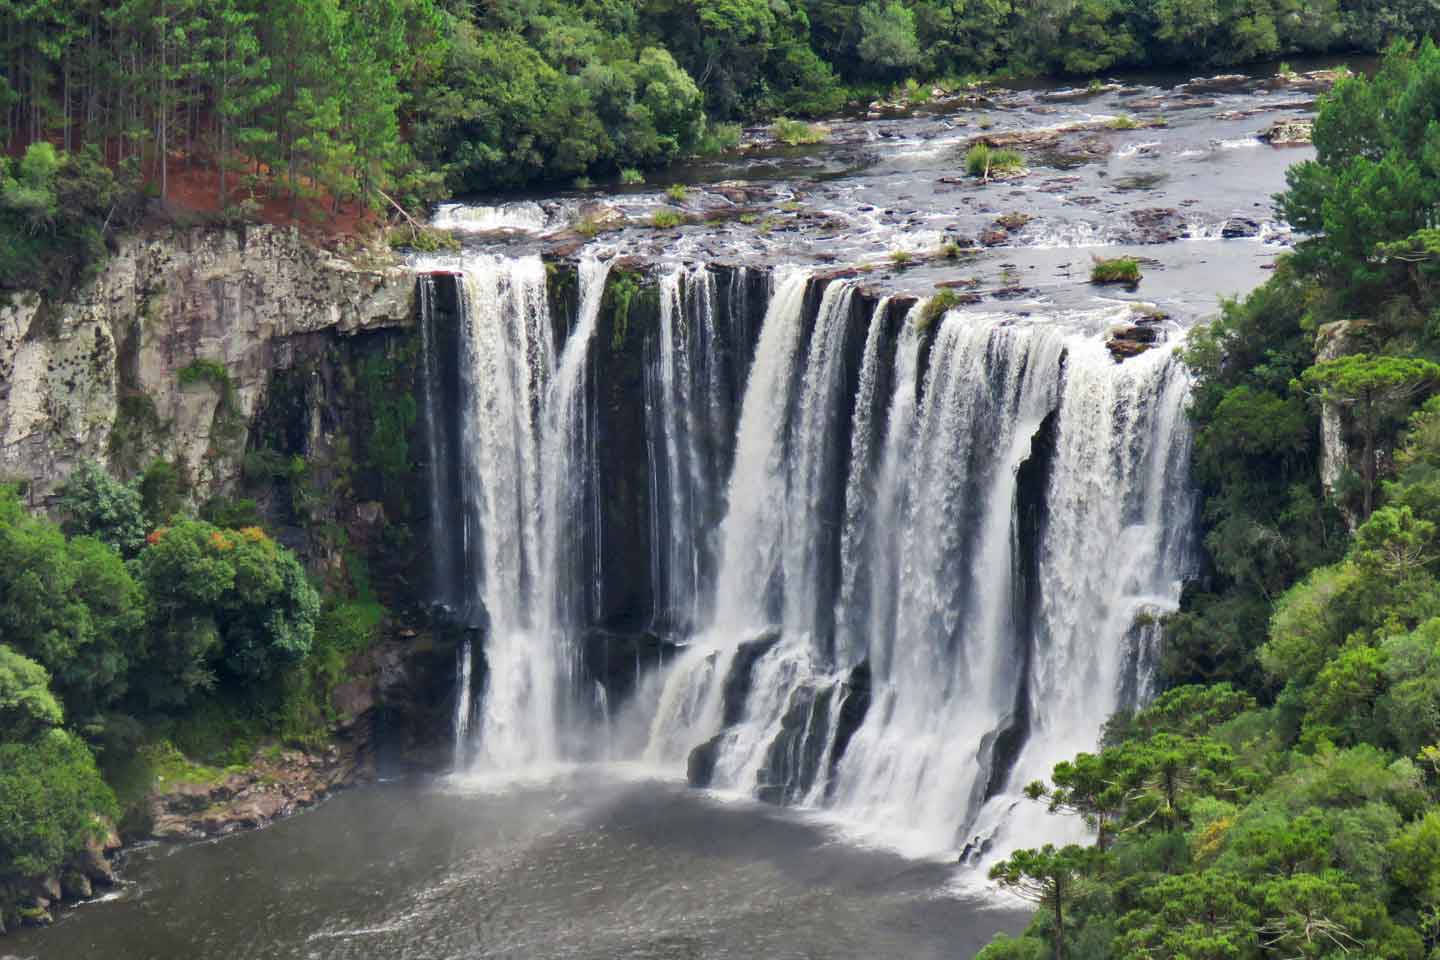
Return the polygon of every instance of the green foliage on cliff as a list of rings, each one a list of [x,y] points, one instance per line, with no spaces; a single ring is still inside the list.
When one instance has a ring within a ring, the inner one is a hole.
[[[50,676],[41,665],[21,655],[7,645],[0,645],[0,725],[7,731],[7,735],[17,740],[26,740],[46,729],[61,725],[63,718],[62,708],[49,689]]]
[[[362,570],[354,576],[353,597],[332,597],[324,608],[294,554],[257,527],[231,529],[183,517],[157,529],[146,520],[139,491],[86,464],[61,487],[65,529],[26,510],[13,489],[0,485],[0,914],[13,907],[6,884],[55,871],[96,828],[95,817],[116,815],[115,799],[99,773],[95,758],[122,780],[141,743],[163,737],[203,754],[244,760],[262,735],[307,742],[325,734],[336,718],[329,701],[351,658],[375,642],[384,613]]]
[[[80,465],[60,489],[59,509],[64,516],[63,531],[70,536],[90,536],[109,544],[127,558],[134,556],[143,547],[148,530],[143,501],[137,485],[124,483],[112,477],[92,461]]]
[[[65,859],[83,849],[88,840],[103,833],[98,817],[116,815],[114,795],[102,780],[89,749],[79,739],[64,730],[52,729],[28,739],[0,739],[0,881],[19,881],[52,873]]]
[[[1374,81],[1348,80],[1322,100],[1317,161],[1296,169],[1281,203],[1307,237],[1269,282],[1193,336],[1186,356],[1195,380],[1195,475],[1201,486],[1209,568],[1166,623],[1162,666],[1175,687],[1139,713],[1115,716],[1097,750],[1061,764],[1028,794],[1057,814],[1079,815],[1094,829],[1103,855],[1068,874],[1072,895],[1062,920],[1042,910],[1023,937],[1001,939],[981,953],[982,960],[1029,956],[1182,958],[1363,957],[1425,960],[1440,947],[1440,683],[1440,398],[1426,397],[1439,388],[1440,329],[1429,321],[1440,302],[1410,196],[1392,204],[1381,184],[1387,179],[1432,200],[1440,169],[1427,144],[1440,123],[1440,54],[1429,44],[1395,49]],[[1338,412],[1350,463],[1331,490],[1319,483],[1321,405]],[[1046,878],[1042,851],[1019,854],[1000,868],[1000,880]],[[1414,260],[1406,265],[1388,262],[1397,249]]]
[[[148,594],[150,647],[156,663],[145,679],[145,694],[158,706],[182,702],[196,690],[212,688],[222,672],[229,681],[243,683],[263,679],[304,658],[310,649],[320,602],[294,555],[281,547],[256,527],[231,532],[200,521],[184,520],[150,534],[150,544],[136,561],[136,574]]]
[[[12,161],[0,154],[0,289],[27,289],[59,294],[89,279],[106,255],[106,238],[133,220],[139,205],[133,177],[123,168],[118,175],[92,149],[60,153],[50,143],[32,143],[22,156]]]

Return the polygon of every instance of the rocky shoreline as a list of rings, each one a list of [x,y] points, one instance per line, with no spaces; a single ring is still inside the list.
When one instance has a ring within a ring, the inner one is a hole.
[[[84,850],[55,874],[34,878],[10,891],[21,925],[47,926],[55,922],[57,910],[89,900],[120,884],[119,867],[128,848],[144,842],[191,842],[259,829],[313,807],[340,790],[375,780],[374,762],[350,744],[333,743],[321,749],[309,751],[272,746],[257,749],[249,765],[210,782],[158,777],[153,791],[141,802],[142,826],[123,840],[113,824],[106,822]],[[7,931],[0,914],[0,935]]]
[[[214,783],[179,782],[160,785],[145,801],[145,813],[149,822],[148,839],[167,841],[191,841],[223,836],[244,830],[258,829],[316,805],[338,790],[374,779],[374,765],[358,758],[354,749],[332,745],[317,753],[271,747],[257,751],[250,766],[242,772],[235,772]]]

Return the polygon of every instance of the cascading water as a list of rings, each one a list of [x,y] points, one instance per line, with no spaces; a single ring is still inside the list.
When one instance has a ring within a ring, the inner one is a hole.
[[[1102,722],[1126,698],[1140,695],[1152,672],[1131,626],[1145,609],[1173,609],[1188,558],[1189,495],[1186,479],[1185,379],[1169,349],[1117,366],[1099,336],[1115,312],[1023,322],[1005,315],[949,314],[929,341],[913,319],[901,326],[888,371],[879,363],[889,303],[879,303],[866,331],[853,391],[842,389],[849,283],[829,282],[806,335],[798,277],[783,280],[762,329],[759,356],[747,387],[709,624],[666,677],[646,754],[653,763],[689,759],[692,781],[827,807],[915,853],[953,850],[981,830],[987,839],[1014,804],[1016,786],[1078,750],[1093,748]],[[848,466],[838,504],[826,502],[825,469],[843,436],[848,417]],[[865,669],[869,705],[857,727],[845,728],[858,668]],[[876,399],[881,372],[892,387],[884,407]],[[1021,512],[1041,513],[1027,536]],[[1021,489],[1029,474],[1040,477],[1039,492]],[[831,622],[816,613],[833,603]]]
[[[789,397],[789,385],[803,333],[801,312],[809,276],[798,271],[779,277],[764,322],[737,429],[735,460],[727,495],[729,508],[721,530],[722,558],[716,595],[728,601],[715,607],[715,616],[726,619],[695,638],[670,673],[678,680],[666,684],[654,714],[644,758],[658,764],[683,762],[694,744],[693,730],[714,730],[722,719],[723,681],[741,643],[766,624],[765,602],[769,573],[779,549],[774,535],[780,521],[781,506],[766,496],[764,476],[779,469],[784,457],[783,424]],[[756,390],[755,383],[764,382],[769,390]]]
[[[857,281],[776,270],[752,359],[736,280],[701,264],[660,273],[639,364],[643,436],[648,604],[639,622],[673,645],[662,669],[626,677],[618,700],[581,647],[607,578],[591,567],[608,507],[597,500],[607,470],[626,470],[597,445],[598,398],[592,341],[619,351],[624,328],[596,338],[607,264],[582,262],[576,318],[558,353],[540,260],[467,256],[464,262],[463,438],[468,545],[483,628],[484,672],[470,748],[482,767],[507,770],[590,756],[639,758],[656,767],[687,770],[691,782],[824,809],[914,854],[1008,846],[1056,828],[1018,800],[1021,785],[1094,741],[1111,711],[1146,696],[1153,679],[1153,636],[1141,614],[1174,608],[1191,549],[1184,372],[1167,346],[1117,365],[1103,347],[1104,331],[1129,308],[1029,317],[954,312],[932,319],[914,302],[881,297],[862,308]],[[604,730],[585,743],[584,721],[598,717]]]
[[[562,760],[568,708],[576,679],[574,635],[578,560],[568,540],[581,522],[585,473],[590,447],[584,398],[586,361],[610,262],[586,258],[580,266],[580,306],[576,323],[556,360],[543,264],[540,259],[475,256],[464,258],[461,384],[465,513],[476,606],[483,611],[485,678],[479,701],[479,726],[474,735],[475,763],[485,769],[515,769]],[[469,663],[462,664],[456,729],[461,749],[466,749]]]
[[[1037,565],[1041,585],[1027,689],[1032,730],[1016,762],[1009,789],[993,798],[977,819],[973,831],[982,847],[993,835],[1000,853],[1032,843],[1035,836],[1053,836],[1059,827],[1040,805],[1015,802],[1024,783],[1047,777],[1056,763],[1095,748],[1103,722],[1118,708],[1134,706],[1153,692],[1156,614],[1177,608],[1183,575],[1192,555],[1193,491],[1188,480],[1191,438],[1185,411],[1190,381],[1173,351],[1153,351],[1117,366],[1094,339],[1070,344],[1065,387],[1057,413],[1055,449]]]
[[[700,621],[701,588],[713,565],[714,546],[710,537],[722,509],[717,490],[732,426],[722,358],[724,332],[718,327],[716,279],[707,268],[702,266],[670,270],[660,278],[659,328],[648,342],[645,387],[648,451],[652,497],[651,536],[651,578],[655,595],[653,626],[667,633],[685,634]]]

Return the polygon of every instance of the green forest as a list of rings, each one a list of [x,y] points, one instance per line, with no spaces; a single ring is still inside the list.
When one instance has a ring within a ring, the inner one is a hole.
[[[1440,49],[1429,42],[1392,51],[1377,76],[1344,78],[1323,100],[1315,130],[1316,160],[1291,166],[1279,209],[1305,236],[1269,281],[1191,338],[1186,359],[1194,374],[1195,470],[1204,495],[1203,520],[1212,570],[1165,624],[1163,671],[1173,686],[1148,708],[1111,718],[1098,749],[1057,766],[1050,780],[1029,785],[1028,795],[1058,816],[1079,816],[1097,831],[1095,845],[1022,851],[994,868],[991,879],[1041,906],[1025,936],[996,940],[980,958],[1109,958],[1220,960],[1278,957],[1434,958],[1440,955],[1440,551],[1440,230]],[[1329,497],[1320,485],[1321,404],[1341,412],[1355,458]],[[1333,357],[1316,350],[1338,339],[1347,349]]]
[[[103,222],[116,206],[114,198],[97,198],[92,212],[52,201],[42,166],[67,179],[93,175],[87,164],[102,160],[129,187],[168,199],[178,177],[203,168],[210,176],[185,199],[242,216],[258,196],[386,208],[388,196],[413,204],[458,190],[476,191],[613,174],[623,167],[654,166],[734,142],[734,122],[821,115],[907,80],[958,83],[978,77],[1048,74],[1087,78],[1106,71],[1155,66],[1207,69],[1289,55],[1377,51],[1391,40],[1440,30],[1440,10],[1425,0],[1037,0],[838,2],[831,0],[502,0],[474,5],[455,0],[124,0],[4,0],[0,7],[0,97],[5,147],[17,159],[29,144],[52,143],[60,155],[10,170],[1,193],[5,218],[54,223],[82,215]],[[0,259],[0,284],[18,269]]]
[[[121,823],[158,775],[207,777],[214,771],[190,766],[183,756],[202,757],[218,765],[245,764],[263,736],[300,744],[324,741],[334,719],[330,693],[341,677],[346,657],[374,642],[383,612],[361,576],[360,590],[319,594],[294,554],[258,527],[244,504],[209,504],[200,520],[181,510],[170,465],[157,461],[136,482],[121,483],[93,464],[76,470],[61,490],[61,525],[31,514],[12,488],[0,485],[0,734],[0,927],[26,917],[19,897],[31,877],[53,875],[103,829],[99,815]]]

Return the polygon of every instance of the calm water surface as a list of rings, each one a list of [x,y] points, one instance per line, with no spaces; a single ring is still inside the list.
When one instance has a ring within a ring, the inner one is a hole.
[[[125,870],[127,885],[119,896],[74,910],[51,930],[29,931],[0,941],[0,957],[163,960],[304,958],[308,960],[447,960],[494,958],[537,960],[789,960],[966,960],[998,930],[1016,930],[1025,924],[1025,914],[947,893],[954,868],[854,847],[795,813],[746,803],[725,803],[670,782],[628,780],[597,770],[526,786],[385,785],[348,792],[312,812],[259,832],[196,845],[151,847],[132,853]]]

